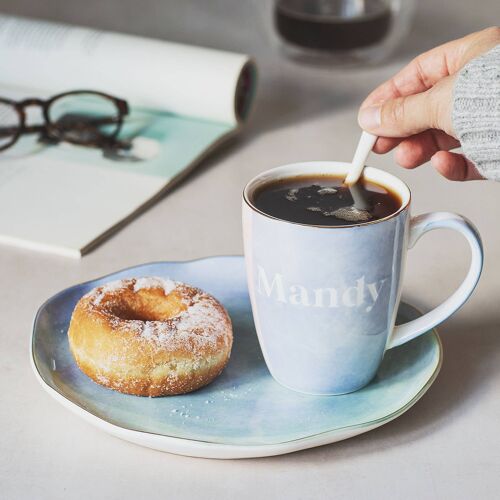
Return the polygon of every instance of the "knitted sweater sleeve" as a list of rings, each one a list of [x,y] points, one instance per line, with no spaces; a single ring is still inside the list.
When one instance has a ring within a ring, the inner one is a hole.
[[[500,44],[487,53],[469,62],[459,73],[455,82],[452,115],[453,126],[458,139],[461,143],[463,152],[468,159],[472,161],[483,176],[490,179],[500,181]]]

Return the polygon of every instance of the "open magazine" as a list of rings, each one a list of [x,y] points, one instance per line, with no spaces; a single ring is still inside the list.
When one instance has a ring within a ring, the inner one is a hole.
[[[245,55],[143,38],[9,16],[0,16],[0,97],[21,100],[28,97],[48,97],[66,91],[85,89],[104,92],[126,100],[131,108],[120,133],[120,139],[130,140],[138,154],[132,158],[110,157],[98,149],[60,143],[56,147],[41,143],[36,136],[24,136],[11,148],[0,153],[0,242],[79,257],[144,206],[159,196],[193,168],[206,154],[239,129],[249,111],[255,86],[256,73],[254,63]],[[39,109],[28,109],[27,122],[40,122]]]

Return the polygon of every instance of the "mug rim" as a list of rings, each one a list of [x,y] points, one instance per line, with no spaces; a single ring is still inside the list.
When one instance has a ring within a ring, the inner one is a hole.
[[[292,168],[297,168],[306,167],[301,174],[297,174],[283,175],[283,177],[291,177],[303,175],[325,175],[326,171],[319,173],[314,171],[315,166],[324,169],[328,167],[334,167],[342,172],[330,173],[334,175],[339,173],[346,175],[351,163],[336,161],[306,161],[286,164],[272,168],[260,173],[247,182],[243,191],[243,200],[250,209],[267,218],[284,223],[300,226],[322,229],[347,229],[372,225],[384,222],[397,216],[410,207],[411,197],[411,191],[407,184],[398,177],[384,170],[373,167],[366,166],[363,172],[363,177],[372,182],[380,184],[384,187],[389,188],[384,182],[375,180],[370,177],[380,175],[389,179],[400,186],[405,193],[395,189],[401,200],[401,205],[397,211],[382,218],[375,220],[355,224],[339,225],[325,225],[309,224],[291,221],[279,218],[266,213],[256,207],[250,199],[251,192],[261,180],[263,184],[280,177],[272,174],[278,174]]]

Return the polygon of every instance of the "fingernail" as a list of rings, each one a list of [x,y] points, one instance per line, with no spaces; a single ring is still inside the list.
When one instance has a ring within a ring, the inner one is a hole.
[[[378,128],[381,124],[381,106],[369,106],[360,110],[358,118],[359,125],[364,129],[370,131]]]

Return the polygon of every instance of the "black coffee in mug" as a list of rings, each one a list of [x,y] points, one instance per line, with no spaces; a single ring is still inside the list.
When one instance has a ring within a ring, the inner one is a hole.
[[[342,183],[344,179],[336,176],[320,175],[305,175],[276,180],[260,187],[254,192],[252,201],[256,208],[266,214],[276,218],[296,223],[318,226],[340,226],[361,224],[382,219],[397,212],[401,205],[400,197],[384,186],[361,179],[354,187],[349,187]]]

